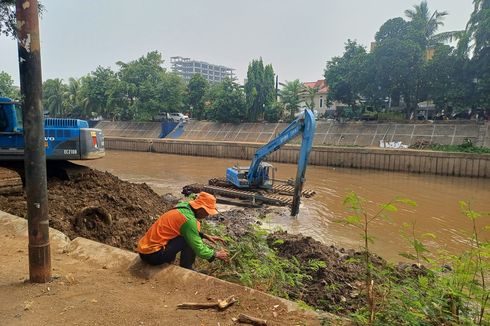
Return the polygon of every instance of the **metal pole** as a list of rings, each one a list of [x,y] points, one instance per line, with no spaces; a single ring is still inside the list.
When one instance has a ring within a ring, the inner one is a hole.
[[[29,241],[29,273],[31,282],[43,283],[51,280],[51,264],[49,234],[45,147],[42,99],[42,82],[40,44],[38,13],[38,0],[16,0],[16,13],[18,33],[18,49],[21,91],[23,102],[24,134],[25,146],[24,156],[25,176],[25,188],[27,200],[28,231]]]

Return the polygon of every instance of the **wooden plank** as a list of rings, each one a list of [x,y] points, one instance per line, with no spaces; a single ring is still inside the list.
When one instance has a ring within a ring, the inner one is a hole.
[[[375,167],[376,170],[381,170],[381,161],[382,155],[383,154],[379,153],[374,154],[376,155],[375,162],[376,162]]]
[[[480,161],[479,159],[475,159],[474,161],[473,159],[473,165],[471,173],[472,178],[473,177],[478,177],[479,173],[479,165]]]
[[[401,155],[401,165],[404,172],[409,172],[410,161],[410,157],[407,155]]]
[[[12,170],[6,168],[0,167],[0,194],[5,195],[3,194],[7,194],[22,193],[23,189],[22,179],[18,173]]]
[[[399,156],[397,154],[394,158],[394,162],[393,171],[401,171],[401,161]]]
[[[395,154],[391,154],[390,156],[389,154],[389,161],[388,170],[391,171],[395,171],[395,164],[396,156],[399,156]]]
[[[412,170],[413,172],[418,173],[420,170],[420,155],[413,155]]]

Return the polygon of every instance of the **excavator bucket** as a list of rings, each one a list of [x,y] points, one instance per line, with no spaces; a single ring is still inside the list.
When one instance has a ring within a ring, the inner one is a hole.
[[[314,134],[315,136],[316,123],[314,115],[311,110],[305,110],[304,115],[304,130],[302,134],[302,139],[299,158],[297,168],[297,172],[295,181],[294,190],[293,200],[291,208],[291,216],[297,216],[299,211],[303,186],[305,180],[306,168],[307,168],[309,155],[313,144]]]

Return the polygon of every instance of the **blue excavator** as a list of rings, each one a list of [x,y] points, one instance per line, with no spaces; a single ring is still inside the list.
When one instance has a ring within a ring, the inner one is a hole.
[[[217,197],[219,202],[233,205],[254,207],[263,203],[271,205],[291,206],[291,216],[298,216],[301,196],[310,197],[314,195],[314,191],[308,190],[303,190],[308,159],[312,147],[316,124],[315,118],[312,110],[306,109],[288,126],[276,137],[256,152],[250,166],[246,167],[235,166],[227,169],[226,174],[226,179],[217,178],[209,180],[209,185],[196,184],[185,186],[182,193],[186,195],[203,191],[212,193]],[[297,172],[295,181],[276,180],[273,176],[275,170],[272,165],[264,161],[268,155],[276,151],[299,135],[303,135],[297,165]]]
[[[104,139],[101,129],[89,128],[88,121],[76,119],[56,118],[44,118],[44,131],[45,135],[44,140],[47,160],[54,163],[49,165],[65,168],[67,160],[85,160],[101,158],[105,156]],[[22,186],[20,176],[23,170],[24,142],[22,112],[20,105],[9,98],[0,97],[0,193],[7,193],[13,190],[18,191]]]
[[[263,161],[268,155],[278,150],[284,145],[292,140],[301,134],[302,139],[297,166],[297,172],[294,187],[293,199],[291,207],[291,215],[294,216],[298,215],[301,196],[305,179],[305,175],[308,162],[309,154],[311,150],[315,133],[316,123],[313,112],[309,109],[305,109],[299,116],[276,137],[257,151],[249,167],[241,167],[235,166],[227,169],[226,176],[227,181],[240,189],[255,189],[260,188],[265,189],[269,189],[273,188],[273,180],[271,176],[272,165]]]
[[[89,128],[88,121],[78,119],[56,118],[45,118],[44,123],[46,156],[47,160],[79,160],[94,159],[104,157],[105,154],[103,132],[99,129]],[[10,99],[0,97],[0,160],[23,160],[24,142],[22,116],[22,110],[18,104]]]

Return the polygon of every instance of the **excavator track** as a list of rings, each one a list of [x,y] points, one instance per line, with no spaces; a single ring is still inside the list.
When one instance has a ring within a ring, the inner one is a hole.
[[[290,196],[294,196],[294,187],[286,183],[275,183],[271,189],[266,192],[281,195]],[[209,180],[209,185],[218,186],[226,188],[236,189],[234,186],[223,178],[214,178]],[[315,195],[317,193],[311,189],[306,189],[302,191],[302,197],[309,198]]]
[[[4,167],[0,167],[0,195],[2,195],[22,193],[23,189],[23,184],[21,176],[15,170]]]
[[[23,191],[24,167],[23,161],[9,161],[5,162],[0,162],[0,194],[5,196],[22,193]],[[48,161],[46,165],[46,172],[48,181],[53,178],[56,178],[62,180],[69,180],[86,171],[90,169],[89,168],[67,161]]]
[[[238,189],[224,179],[216,178],[209,180],[209,185],[199,184],[192,184],[184,187],[182,193],[186,195],[203,191],[210,193],[218,197],[218,201],[221,197],[234,198],[248,202],[252,205],[263,204],[278,206],[291,206],[293,201],[294,187],[286,184],[275,184],[271,190],[250,190]],[[316,193],[312,190],[303,190],[303,196],[308,198]]]
[[[188,195],[192,193],[198,193],[204,191],[212,194],[216,196],[220,196],[232,198],[236,198],[248,201],[252,203],[261,203],[278,206],[290,206],[292,203],[292,199],[287,196],[275,194],[264,194],[248,190],[235,189],[218,186],[207,185],[201,184],[193,184],[185,186],[182,193],[185,195]]]

